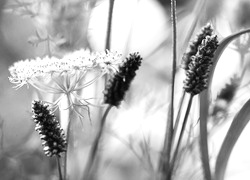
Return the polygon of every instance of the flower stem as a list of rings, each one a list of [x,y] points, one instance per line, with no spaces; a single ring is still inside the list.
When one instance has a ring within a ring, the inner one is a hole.
[[[97,155],[98,148],[100,143],[101,137],[103,133],[105,123],[106,119],[107,116],[109,112],[113,106],[109,105],[106,110],[101,120],[100,129],[99,129],[95,138],[92,146],[90,152],[89,156],[84,172],[84,180],[86,180],[90,179],[91,174],[91,170]]]
[[[176,119],[174,126],[173,132],[172,143],[172,148],[175,140],[175,139],[177,131],[179,124],[181,113],[183,105],[184,100],[186,93],[187,92],[183,91],[182,98],[181,96],[179,107],[178,113]]]
[[[176,0],[171,0],[171,10],[172,30],[172,51],[173,56],[172,69],[171,88],[171,93],[169,110],[167,123],[166,128],[164,144],[159,164],[159,170],[161,174],[161,180],[165,180],[168,176],[169,172],[170,159],[171,153],[171,149],[173,133],[173,128],[174,108],[174,95],[175,77],[176,69],[177,49],[177,36],[176,17]]]
[[[61,103],[62,105],[60,111],[60,122],[61,126],[65,132],[67,145],[67,149],[64,155],[64,160],[63,164],[64,170],[64,179],[67,179],[67,162],[69,146],[70,127],[71,126],[70,113],[70,108],[69,110],[70,102],[70,98],[67,94],[65,97],[61,99]]]
[[[187,121],[191,107],[193,98],[193,95],[191,95],[189,100],[187,108],[184,119],[183,121],[181,130],[178,140],[173,156],[173,157],[170,164],[170,170],[169,174],[168,176],[170,180],[171,178],[173,169],[174,169],[175,162],[178,154],[179,149],[182,139],[183,135],[187,122]]]
[[[58,169],[59,176],[59,180],[63,180],[62,172],[61,169],[60,156],[56,156],[56,158]]]
[[[114,1],[116,0],[110,0],[109,3],[110,1],[109,6],[109,12],[107,26],[107,32],[106,41],[105,50],[110,50],[110,43],[111,37],[112,17],[113,13]]]
[[[205,97],[206,99],[208,91],[206,90],[202,92],[200,96],[200,114],[204,114],[202,115],[200,115],[200,128],[199,145],[200,149],[202,166],[205,180],[210,180],[212,179],[211,174],[211,172],[209,160],[208,141],[207,121],[208,119],[208,108],[203,108],[202,103],[203,102],[207,101],[208,100],[203,98]],[[202,94],[206,94],[205,96]]]

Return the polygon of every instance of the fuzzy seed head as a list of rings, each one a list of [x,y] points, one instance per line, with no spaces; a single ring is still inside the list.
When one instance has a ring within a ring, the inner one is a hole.
[[[112,105],[118,107],[123,99],[127,90],[129,89],[130,85],[136,74],[135,71],[138,70],[138,69],[141,64],[142,59],[138,52],[129,55],[124,62],[118,69],[118,72],[108,81],[104,91],[104,103]]]
[[[60,126],[59,122],[57,121],[55,116],[48,107],[50,106],[41,101],[33,101],[32,106],[33,115],[33,119],[36,124],[35,130],[39,133],[40,137],[40,138],[43,142],[42,141],[43,148],[45,155],[50,157],[54,155],[60,156],[60,152],[61,153],[66,151],[66,141],[64,133]]]
[[[218,46],[218,43],[217,36],[213,35],[214,36],[208,36],[203,40],[202,40],[201,44],[198,49],[198,51],[195,55],[191,56],[191,60],[186,71],[186,78],[184,82],[184,87],[185,91],[193,95],[199,94],[201,92],[205,89],[207,88],[210,69],[211,65],[213,64],[212,60],[214,56],[214,52],[215,52]]]
[[[183,69],[188,70],[189,66],[189,64],[192,60],[192,56],[197,54],[198,48],[201,43],[206,37],[207,36],[211,36],[213,32],[213,28],[211,24],[209,23],[201,29],[200,33],[197,34],[195,38],[192,42],[190,42],[188,49],[184,54],[182,58],[182,65]]]

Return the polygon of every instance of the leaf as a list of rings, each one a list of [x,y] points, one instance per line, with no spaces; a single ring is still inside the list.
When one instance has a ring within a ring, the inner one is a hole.
[[[229,159],[234,146],[245,127],[249,121],[250,119],[250,98],[244,105],[238,113],[234,118],[232,123],[230,127],[224,140],[220,150],[216,161],[215,172],[215,179],[218,180],[223,180],[228,162]]]
[[[250,29],[245,29],[247,30],[243,30],[237,33],[231,35],[225,38],[220,42],[218,47],[215,53],[213,60],[213,65],[211,69],[209,80],[209,88],[211,88],[211,84],[213,77],[216,66],[220,57],[224,51],[227,46],[234,40],[240,36],[246,33],[250,33]]]
[[[225,38],[220,42],[213,59],[213,66],[212,66],[208,82],[208,90],[203,91],[200,95],[200,145],[202,164],[206,180],[211,180],[211,173],[209,161],[209,156],[207,138],[207,123],[210,97],[210,93],[211,85],[216,66],[222,53],[223,53],[225,49],[230,43],[241,35],[250,32],[250,28],[231,35]]]

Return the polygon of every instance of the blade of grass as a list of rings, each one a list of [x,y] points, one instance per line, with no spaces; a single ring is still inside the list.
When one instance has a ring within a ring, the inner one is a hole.
[[[220,150],[216,161],[215,172],[215,179],[218,180],[223,180],[228,162],[229,159],[232,151],[238,139],[245,127],[248,123],[250,119],[250,98],[244,105],[238,113],[233,120],[231,125],[224,140]]]
[[[241,35],[250,32],[250,28],[231,35],[225,38],[220,42],[213,59],[213,66],[212,66],[209,78],[208,86],[208,90],[205,90],[200,96],[200,145],[202,164],[203,168],[205,177],[206,180],[211,180],[211,173],[209,161],[209,156],[207,139],[207,127],[208,113],[210,97],[211,84],[216,66],[221,55],[224,51],[227,46],[235,39],[239,37]]]
[[[246,34],[244,33],[249,33],[250,31],[250,29],[245,29],[247,30],[243,30],[233,34],[225,38],[220,42],[218,47],[215,53],[213,60],[213,67],[212,67],[209,79],[209,87],[210,87],[212,79],[213,79],[213,75],[214,75],[215,68],[221,55],[224,51],[225,49],[230,43],[241,35]]]

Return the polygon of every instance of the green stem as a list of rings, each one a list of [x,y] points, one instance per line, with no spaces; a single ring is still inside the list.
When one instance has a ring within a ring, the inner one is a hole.
[[[172,69],[171,89],[171,93],[169,110],[167,124],[166,123],[166,128],[164,144],[159,164],[159,170],[161,174],[161,179],[164,180],[168,177],[170,161],[172,140],[173,132],[173,127],[174,107],[174,93],[175,79],[176,69],[177,49],[177,36],[176,17],[176,0],[171,0],[171,10],[172,30],[172,42],[173,40],[172,47],[172,51],[173,56]]]
[[[113,106],[111,105],[109,105],[106,110],[101,120],[100,128],[97,134],[90,151],[89,157],[87,162],[86,167],[84,171],[84,180],[89,180],[89,178],[91,174],[91,170],[97,155],[99,145],[101,140],[101,136],[102,136],[106,119],[107,116],[109,112]]]
[[[208,145],[207,128],[208,108],[204,108],[202,104],[202,102],[208,101],[207,100],[203,98],[205,98],[208,96],[206,95],[205,96],[202,94],[207,94],[209,92],[206,90],[204,90],[200,96],[200,137],[199,141],[201,156],[202,165],[203,169],[204,175],[205,180],[210,180],[212,179],[211,174],[209,159]]]
[[[64,159],[64,179],[66,180],[67,178],[67,171],[68,157],[69,146],[70,142],[69,144],[70,134],[71,125],[71,121],[69,118],[69,121],[67,129],[66,139],[67,145],[67,149],[64,156],[65,156]],[[73,141],[72,143],[74,143]]]
[[[106,39],[105,50],[110,50],[111,33],[112,27],[112,19],[113,13],[114,1],[116,0],[109,0],[109,12],[107,26],[107,32]],[[104,77],[104,80],[105,86],[108,80],[108,76],[107,73]]]
[[[63,180],[62,171],[61,172],[60,158],[59,156],[56,156],[56,158],[58,169],[59,176],[59,180]]]
[[[64,171],[64,179],[66,180],[67,178],[67,162],[69,146],[70,128],[71,127],[70,112],[69,105],[70,107],[70,98],[67,94],[64,99],[63,97],[61,100],[62,105],[60,111],[60,122],[61,126],[63,129],[65,133],[67,145],[65,154],[64,155],[63,169]]]
[[[170,180],[171,179],[173,168],[174,170],[175,163],[178,153],[179,149],[183,136],[184,131],[187,123],[187,121],[191,107],[193,98],[193,95],[191,95],[189,100],[187,108],[183,122],[181,130],[177,144],[174,152],[173,157],[170,164],[170,171],[168,176]]]
[[[112,17],[113,13],[114,1],[116,0],[110,0],[109,3],[110,1],[109,10],[108,20],[107,27],[107,32],[106,41],[105,50],[110,50],[110,43],[111,37],[112,21]]]
[[[173,132],[172,143],[172,148],[175,140],[175,139],[178,127],[179,127],[179,123],[182,109],[184,100],[186,94],[184,90],[182,96],[182,98],[181,96],[179,107],[178,113],[176,119],[174,126]]]

